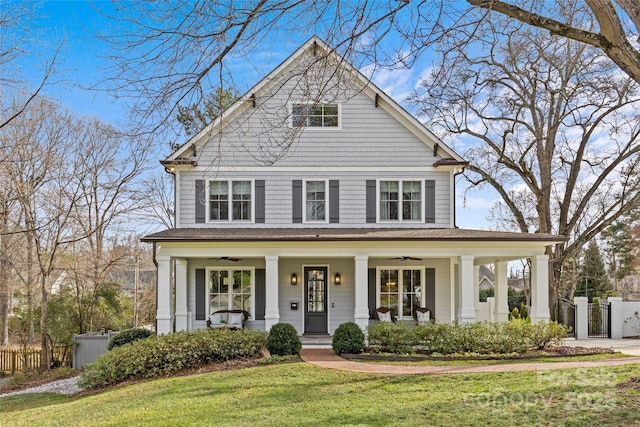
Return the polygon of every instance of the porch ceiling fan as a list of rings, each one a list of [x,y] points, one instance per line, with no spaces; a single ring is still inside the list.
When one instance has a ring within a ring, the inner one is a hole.
[[[237,262],[243,260],[240,258],[231,257],[225,256],[223,256],[216,259],[214,260],[217,261],[228,261]]]
[[[407,256],[401,256],[399,257],[389,258],[390,260],[393,259],[404,261],[409,260],[422,260],[422,258]]]

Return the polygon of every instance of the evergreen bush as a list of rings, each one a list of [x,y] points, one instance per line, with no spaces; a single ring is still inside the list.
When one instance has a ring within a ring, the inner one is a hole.
[[[172,334],[157,336],[151,336],[147,339],[135,341],[129,345],[118,347],[99,356],[95,362],[85,365],[79,381],[80,386],[84,388],[95,388],[116,384],[129,379],[158,377],[176,372],[183,369],[192,368],[212,362],[220,362],[232,359],[258,357],[260,348],[264,345],[265,336],[263,332],[252,330],[240,330],[236,331],[223,329],[216,330],[204,329],[196,331],[183,331]]]
[[[332,341],[332,347],[335,353],[339,355],[345,353],[358,354],[363,351],[365,344],[365,337],[361,328],[355,322],[348,322],[342,324],[335,330]]]
[[[277,323],[271,327],[267,337],[265,345],[271,354],[279,356],[296,355],[300,352],[301,346],[301,341],[294,326],[289,323]]]
[[[135,328],[126,330],[120,332],[111,337],[108,346],[108,351],[118,347],[143,339],[150,337],[153,333],[152,331],[142,328]]]

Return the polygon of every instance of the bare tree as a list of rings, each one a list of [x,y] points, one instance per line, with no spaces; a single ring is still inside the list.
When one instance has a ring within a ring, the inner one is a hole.
[[[73,169],[74,179],[79,185],[78,199],[73,208],[73,222],[79,230],[78,236],[82,236],[82,247],[86,248],[86,253],[78,259],[74,257],[74,264],[71,269],[76,278],[76,296],[81,318],[84,314],[82,307],[87,306],[86,317],[79,320],[80,332],[85,332],[84,328],[91,328],[93,323],[93,314],[97,299],[107,284],[107,276],[125,255],[122,251],[115,250],[118,234],[125,228],[125,224],[145,203],[136,182],[147,167],[148,143],[130,140],[111,126],[103,123],[96,119],[85,119],[77,121],[79,133],[76,137],[82,144],[82,155],[75,158]]]
[[[456,37],[442,48],[449,52],[415,99],[429,118],[431,126],[444,132],[460,135],[461,143],[467,144],[466,158],[471,160],[465,176],[473,187],[489,186],[500,195],[501,203],[493,212],[498,227],[528,232],[555,233],[569,237],[569,242],[554,248],[557,261],[556,280],[561,275],[560,267],[564,258],[573,258],[584,245],[640,201],[640,146],[638,142],[640,119],[636,113],[640,97],[637,84],[617,69],[604,54],[591,46],[551,35],[547,32],[496,15],[484,21],[476,33],[476,42],[459,49]],[[571,9],[566,9],[561,16],[569,22],[585,18]]]
[[[105,87],[120,97],[130,97],[133,101],[131,116],[136,118],[136,126],[152,132],[166,129],[178,112],[179,105],[195,105],[203,107],[203,100],[216,89],[240,93],[248,89],[235,79],[230,64],[240,60],[245,68],[256,67],[250,61],[251,53],[264,45],[276,50],[284,40],[305,40],[315,33],[357,66],[406,66],[446,30],[460,24],[462,12],[445,1],[415,3],[404,0],[368,0],[343,2],[290,0],[243,2],[200,1],[179,3],[164,0],[155,2],[135,1],[120,5],[111,16],[117,28],[107,30],[102,37],[114,46],[113,65]],[[383,41],[399,34],[402,38],[392,49],[382,50]]]
[[[33,35],[30,30],[31,22],[37,17],[36,12],[38,5],[32,2],[3,2],[0,12],[0,130],[26,111],[30,103],[36,99],[41,91],[45,86],[53,73],[59,51],[62,43],[55,48],[51,58],[43,61],[44,67],[36,87],[25,90],[25,86],[19,73],[23,71],[20,64],[29,62],[24,59],[39,54],[27,51],[23,46],[26,38],[30,35],[33,41]],[[7,101],[11,96],[15,98],[11,101]]]
[[[175,186],[173,175],[163,172],[150,175],[143,180],[142,185],[142,190],[145,195],[146,202],[142,212],[146,214],[144,218],[145,220],[162,226],[166,228],[175,228],[174,184]]]
[[[596,0],[572,1],[560,0],[553,2],[527,1],[518,3],[494,0],[466,0],[472,5],[500,13],[527,24],[547,30],[553,34],[581,42],[600,49],[627,74],[636,81],[640,83],[640,50],[634,37],[638,37],[640,30],[640,2],[632,0]],[[585,14],[589,15],[592,19],[579,22],[565,19],[557,14],[558,7],[568,7],[575,8]]]

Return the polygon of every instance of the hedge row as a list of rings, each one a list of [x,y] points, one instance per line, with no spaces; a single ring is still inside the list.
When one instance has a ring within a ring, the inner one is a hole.
[[[95,362],[85,365],[79,384],[85,388],[102,387],[137,378],[150,378],[169,374],[183,369],[196,367],[211,362],[219,362],[239,358],[258,357],[260,348],[264,346],[266,336],[263,332],[252,330],[218,330],[205,329],[197,331],[181,332],[167,335],[155,336],[113,349],[99,356]]]
[[[458,324],[436,323],[414,326],[403,323],[387,323],[379,322],[369,326],[368,331],[369,344],[375,351],[404,354],[419,349],[444,355],[469,353],[488,354],[498,354],[521,353],[531,350],[539,350],[554,344],[560,344],[562,338],[567,332],[565,327],[554,322],[545,322],[531,323],[525,320],[516,319],[509,322],[497,323],[474,323]]]

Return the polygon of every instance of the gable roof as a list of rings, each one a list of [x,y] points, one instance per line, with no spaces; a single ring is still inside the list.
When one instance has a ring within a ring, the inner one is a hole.
[[[196,147],[207,142],[210,135],[214,134],[221,125],[232,120],[252,105],[256,97],[272,88],[277,82],[276,77],[291,71],[307,55],[313,55],[317,49],[324,51],[326,58],[335,60],[363,89],[363,93],[370,97],[377,107],[381,107],[413,133],[416,137],[435,151],[441,150],[443,159],[435,163],[434,166],[444,166],[467,165],[464,159],[429,130],[416,118],[384,92],[369,79],[317,36],[313,36],[282,63],[255,85],[211,123],[205,127],[181,146],[161,163],[165,164],[180,161],[185,151],[192,147]]]

